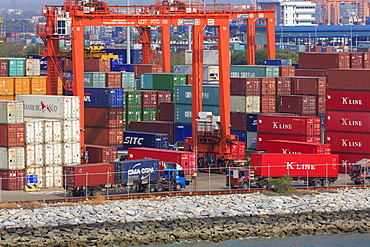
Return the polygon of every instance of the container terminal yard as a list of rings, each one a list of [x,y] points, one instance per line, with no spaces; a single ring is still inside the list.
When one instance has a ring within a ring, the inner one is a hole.
[[[163,193],[211,191],[235,191],[255,189],[270,189],[268,179],[290,175],[296,188],[367,186],[370,182],[368,157],[370,153],[370,87],[368,81],[370,74],[370,51],[331,51],[299,52],[299,65],[288,59],[275,59],[275,42],[274,9],[235,9],[229,4],[200,4],[196,2],[164,1],[148,6],[111,6],[99,0],[83,1],[66,0],[61,6],[45,6],[42,11],[47,24],[38,26],[38,34],[45,44],[43,59],[47,59],[47,67],[44,72],[40,58],[0,58],[0,132],[3,137],[0,142],[1,201],[33,200],[42,194],[42,200],[69,197],[149,193]],[[90,45],[84,30],[93,26],[114,26],[135,28],[140,35],[137,40],[142,49],[105,48],[100,45]],[[174,27],[185,27],[191,30],[192,48],[185,58],[190,63],[171,66],[170,30]],[[235,19],[244,22],[246,29],[246,65],[230,65],[230,31],[230,22]],[[267,57],[263,65],[256,65],[256,20],[265,22]],[[205,27],[216,29],[217,48],[212,53],[205,49]],[[68,54],[60,50],[59,43],[69,39],[72,49]],[[152,49],[153,32],[161,37],[160,49]]]

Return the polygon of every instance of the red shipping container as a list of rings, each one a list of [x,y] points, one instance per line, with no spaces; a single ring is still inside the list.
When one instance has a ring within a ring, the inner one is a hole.
[[[124,127],[123,109],[121,108],[89,108],[85,107],[84,109],[85,115],[85,126],[88,127]]]
[[[174,121],[174,102],[161,102],[158,107],[157,112],[157,119],[160,121]]]
[[[187,85],[192,85],[193,84],[192,81],[193,81],[192,78],[192,74],[187,74]]]
[[[322,96],[317,96],[317,114],[325,114],[326,108],[326,98],[323,94]]]
[[[291,77],[277,77],[276,80],[276,95],[291,95]]]
[[[140,79],[140,75],[144,73],[162,73],[162,67],[161,65],[147,64],[133,64],[133,69],[134,75],[136,79]]]
[[[2,190],[23,190],[24,188],[26,179],[25,170],[0,170],[0,176],[2,179]]]
[[[266,95],[275,95],[276,93],[276,81],[275,77],[262,77],[261,82],[261,96]]]
[[[297,114],[316,115],[316,96],[300,95],[281,95],[279,96],[278,97],[278,112],[283,113],[295,113]]]
[[[264,95],[260,96],[260,112],[263,113],[275,113],[276,111],[276,96],[274,95]]]
[[[286,134],[293,135],[320,135],[320,129],[321,121],[319,117],[295,116],[268,115],[258,115],[258,124],[257,131],[260,133],[267,133],[280,134],[284,135]]]
[[[363,53],[359,52],[351,52],[350,55],[350,68],[363,68]]]
[[[370,69],[341,69],[343,70],[335,69],[328,69],[326,73],[327,73],[327,89],[332,89],[355,90],[359,91],[364,90],[370,91],[370,85],[369,81],[370,75]]]
[[[0,137],[1,135],[0,142],[0,146],[9,147],[23,147],[25,144],[25,129],[24,124],[0,124]]]
[[[157,104],[159,104],[161,102],[172,102],[172,91],[162,91],[160,90],[155,92],[157,92]]]
[[[185,170],[185,175],[190,176],[196,176],[197,170],[197,159],[195,154],[191,152],[183,151],[165,150],[161,149],[149,148],[128,148],[128,160],[145,159],[158,159],[160,162],[160,166],[162,170],[164,167],[164,162],[170,162],[178,164]]]
[[[250,77],[246,78],[230,78],[230,94],[233,95],[260,95],[261,87],[261,78],[257,77]]]
[[[370,91],[358,91],[338,90],[328,90],[326,98],[326,110],[333,110],[354,111],[370,111]]]
[[[85,130],[85,142],[86,144],[99,145],[123,148],[123,128],[113,128],[93,127],[86,127]]]
[[[285,135],[266,133],[257,133],[257,150],[266,150],[267,146],[267,141],[272,140],[288,140],[305,142],[316,143],[320,143],[320,136],[316,136],[298,135]]]
[[[157,108],[157,91],[145,90],[140,90],[140,91],[142,94],[142,108]]]
[[[357,154],[343,153],[335,152],[339,157],[339,162],[338,167],[339,173],[348,174],[351,167],[352,166],[357,162],[362,159],[370,157],[370,154]]]
[[[300,68],[324,68],[322,69],[332,68],[349,69],[350,67],[350,57],[349,53],[339,52],[341,53],[332,52],[334,53],[326,52],[322,53],[322,52],[317,53],[311,52],[300,52],[299,55],[299,62]]]
[[[364,153],[370,153],[370,134],[368,133],[364,134],[360,134],[352,132],[344,133],[346,132],[339,132],[327,131],[326,134],[326,142],[327,144],[331,144],[333,153],[334,152],[338,152],[355,153],[359,154]]]
[[[86,145],[86,151],[88,151],[89,162],[92,163],[106,163],[113,162],[118,159],[118,149],[115,147],[104,146],[92,145]]]
[[[231,145],[231,154],[232,158],[236,160],[237,159],[245,159],[246,155],[246,143],[244,142],[235,142],[235,144]]]
[[[285,77],[295,76],[295,66],[279,66],[280,76]]]
[[[130,131],[139,131],[146,132],[159,133],[168,134],[168,138],[170,143],[174,143],[174,122],[166,121],[131,121],[130,124]]]
[[[86,186],[100,186],[105,187],[107,183],[114,184],[114,164],[99,163],[97,164],[89,164],[79,165],[63,166],[63,173],[67,177],[63,178],[63,185],[69,188],[73,188]]]
[[[331,146],[328,144],[312,143],[296,141],[286,140],[268,140],[267,143],[266,152],[269,153],[274,153],[295,154],[331,154]]]
[[[0,77],[8,77],[8,59],[0,59]]]
[[[237,113],[231,112],[230,115],[230,119],[231,129],[234,130],[247,131],[247,114],[245,113]]]
[[[370,68],[370,53],[368,52],[364,52],[363,55],[363,68]]]
[[[296,69],[295,72],[295,76],[304,76],[321,77],[326,77],[326,70],[324,69]]]
[[[292,78],[292,83],[291,88],[292,94],[297,95],[325,95],[326,91],[326,78],[322,77],[296,77]]]
[[[110,59],[93,59],[85,58],[84,63],[84,71],[89,72],[89,71],[94,72],[107,72],[111,70],[110,65]]]
[[[256,176],[277,178],[285,175],[289,175],[294,178],[303,178],[307,177],[310,178],[314,177],[329,178],[338,178],[338,155],[326,154],[283,154],[261,153],[251,153],[251,166],[254,170],[254,175]]]
[[[366,133],[370,132],[370,112],[363,112],[343,111],[326,111],[326,127],[328,131],[352,132],[359,132]]]
[[[106,87],[111,87],[120,88],[122,87],[122,83],[121,74],[120,72],[107,72],[106,75]]]

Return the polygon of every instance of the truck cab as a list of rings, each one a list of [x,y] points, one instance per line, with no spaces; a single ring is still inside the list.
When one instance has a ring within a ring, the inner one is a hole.
[[[254,175],[254,171],[246,168],[232,168],[234,169],[230,169],[226,177],[226,186],[230,187],[231,188],[241,188],[245,189],[249,188],[250,181],[253,180]]]
[[[350,169],[349,175],[350,175],[352,181],[357,185],[359,184],[370,185],[370,159],[362,159],[354,164]]]
[[[161,176],[161,181],[166,188],[168,184],[168,188],[174,187],[172,188],[176,191],[180,191],[181,189],[186,187],[185,177],[185,173],[183,169],[171,168],[165,168],[163,171],[162,178]]]

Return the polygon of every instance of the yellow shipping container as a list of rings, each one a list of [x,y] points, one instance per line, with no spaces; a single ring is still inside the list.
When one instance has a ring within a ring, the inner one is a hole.
[[[19,95],[30,94],[30,77],[15,77],[14,82],[14,93],[15,95]]]
[[[14,77],[0,77],[0,95],[14,95]]]
[[[0,95],[0,100],[15,100],[15,96],[7,95]]]
[[[58,77],[58,88],[57,95],[63,95],[63,83],[60,77]]]
[[[30,88],[30,94],[42,95],[46,95],[46,89],[47,81],[47,77],[31,77]]]

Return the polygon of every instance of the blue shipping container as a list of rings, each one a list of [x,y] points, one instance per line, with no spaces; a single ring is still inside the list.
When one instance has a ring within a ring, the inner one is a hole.
[[[134,64],[142,64],[142,50],[131,50],[131,63]]]
[[[175,127],[175,142],[177,142],[184,141],[185,137],[191,137],[192,135],[192,125],[190,124],[176,124]]]
[[[318,114],[318,118],[319,116],[321,120],[321,130],[324,131],[326,130],[326,114]]]
[[[116,64],[112,67],[112,71],[121,72],[123,71],[128,72],[134,72],[133,65],[129,64]]]
[[[127,150],[130,148],[141,147],[151,148],[164,149],[168,149],[168,134],[154,133],[146,132],[128,131],[124,131],[124,149]]]
[[[230,133],[231,135],[235,135],[236,136],[236,140],[242,142],[246,142],[247,138],[247,135],[245,131],[235,131],[231,130]]]
[[[114,107],[112,108],[119,107],[123,107],[123,89],[121,88],[97,88],[85,87],[84,92],[84,103],[85,107],[95,107],[105,108]]]
[[[278,66],[292,66],[292,61],[289,59],[267,59],[263,61],[263,65]]]
[[[130,181],[141,181],[145,179],[149,179],[151,181],[159,179],[159,161],[154,159],[142,159],[140,160],[133,160],[127,161],[113,162],[114,166],[115,174],[115,183],[119,184],[124,183]]]

